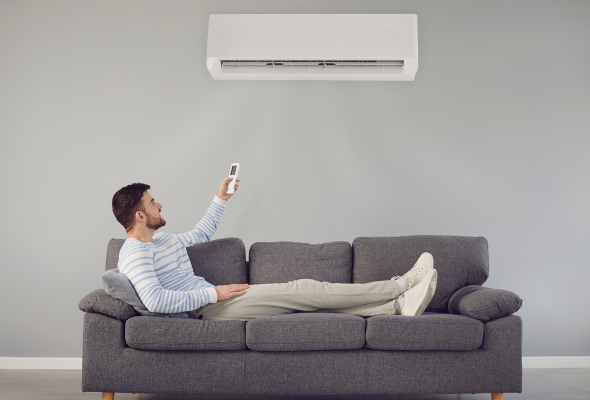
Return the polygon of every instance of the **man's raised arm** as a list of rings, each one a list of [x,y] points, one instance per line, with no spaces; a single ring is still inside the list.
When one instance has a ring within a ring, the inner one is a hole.
[[[218,224],[222,216],[227,204],[227,200],[233,196],[233,194],[226,194],[228,184],[233,178],[229,177],[224,179],[216,196],[215,196],[203,218],[196,225],[194,229],[188,232],[176,235],[180,242],[186,247],[201,243],[210,241],[217,229]],[[238,184],[236,183],[234,187],[237,191]]]

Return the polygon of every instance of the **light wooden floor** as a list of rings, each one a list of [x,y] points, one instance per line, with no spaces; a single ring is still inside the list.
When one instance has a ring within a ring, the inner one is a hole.
[[[0,370],[0,400],[14,399],[19,400],[58,400],[91,399],[101,400],[101,393],[81,393],[81,371],[59,370]],[[520,399],[529,400],[590,400],[590,369],[523,369],[523,393],[517,394],[504,394],[504,400]],[[273,400],[363,400],[414,399],[418,400],[435,399],[458,400],[491,400],[491,394],[425,395],[387,396],[341,396],[214,396],[179,396],[143,394],[138,396],[131,394],[122,394],[116,393],[115,400],[133,400],[137,399],[148,400],[190,399],[201,400],[252,400],[256,399]]]

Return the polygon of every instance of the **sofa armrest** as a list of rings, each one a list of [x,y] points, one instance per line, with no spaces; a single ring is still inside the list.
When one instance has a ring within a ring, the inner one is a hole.
[[[519,310],[522,305],[522,299],[516,294],[507,290],[489,288],[476,285],[470,285],[462,288],[455,292],[448,301],[448,312],[451,314],[457,314],[477,319],[484,322],[507,316]]]
[[[109,295],[102,289],[98,289],[87,294],[79,303],[78,306],[81,311],[100,314],[123,321],[125,321],[134,316],[138,315],[135,309],[130,305]]]

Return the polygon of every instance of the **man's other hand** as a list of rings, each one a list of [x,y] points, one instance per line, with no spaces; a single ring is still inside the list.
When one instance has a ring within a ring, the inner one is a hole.
[[[230,177],[229,177],[224,179],[220,186],[219,192],[217,194],[218,197],[226,201],[233,196],[233,194],[226,194],[227,190],[227,187],[229,183],[234,178]],[[237,190],[239,186],[237,182],[241,182],[240,181],[239,177],[234,185],[234,195]]]
[[[246,290],[249,286],[249,284],[233,284],[229,285],[220,285],[214,287],[217,293],[217,301],[223,301],[246,293]]]

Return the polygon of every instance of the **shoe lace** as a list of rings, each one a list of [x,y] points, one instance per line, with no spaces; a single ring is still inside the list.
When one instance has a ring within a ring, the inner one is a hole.
[[[410,286],[409,283],[410,282],[423,270],[424,266],[420,265],[416,265],[401,278],[404,278],[408,284],[408,288]]]

